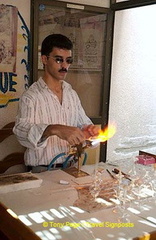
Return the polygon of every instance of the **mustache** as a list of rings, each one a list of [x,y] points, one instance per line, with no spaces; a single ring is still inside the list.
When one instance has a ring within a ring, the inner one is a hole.
[[[58,71],[61,72],[67,72],[69,71],[65,68],[62,68]]]

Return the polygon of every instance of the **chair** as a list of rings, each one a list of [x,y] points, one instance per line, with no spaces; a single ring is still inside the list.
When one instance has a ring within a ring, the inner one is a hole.
[[[9,154],[0,160],[0,174],[7,174],[14,173],[25,172],[26,170],[26,168],[24,164],[24,148],[22,152],[20,148],[20,152],[18,151],[13,152]],[[13,135],[13,130],[12,132],[15,123],[13,122],[11,122],[7,124],[2,128],[0,130],[0,144],[5,141],[7,141],[10,136]],[[9,149],[11,148],[12,142],[8,145],[6,143],[6,146],[9,146],[8,150]],[[5,147],[5,144],[3,144],[4,145]],[[15,141],[14,139],[13,141]],[[12,150],[14,151],[14,149]]]

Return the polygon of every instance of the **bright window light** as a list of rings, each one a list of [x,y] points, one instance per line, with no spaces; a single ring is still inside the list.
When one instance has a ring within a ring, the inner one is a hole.
[[[56,217],[60,218],[64,218],[64,215],[63,215],[58,211],[55,209],[50,209],[50,210]]]
[[[47,238],[49,240],[56,240],[56,239],[53,234],[46,230],[44,230],[43,233]]]
[[[120,201],[118,199],[110,198],[111,201],[118,205],[120,204]]]
[[[77,207],[71,206],[69,207],[79,213],[84,213],[84,210],[81,209]]]
[[[153,224],[145,220],[139,220],[139,222],[150,226],[154,227],[155,230],[155,224],[153,222]]]
[[[19,217],[10,209],[7,209],[7,211],[12,217],[17,218]]]
[[[62,212],[64,216],[67,216],[69,214],[70,215],[74,215],[76,214],[66,207],[62,206],[60,207],[59,208],[61,212]]]
[[[119,237],[118,236],[117,240],[127,240],[127,238]]]
[[[90,223],[85,220],[81,220],[80,222],[84,228],[92,228],[91,224],[87,224]],[[77,228],[82,229],[81,225],[80,227]]]
[[[50,228],[49,230],[54,234],[58,234],[60,232],[55,228]]]
[[[141,212],[133,208],[130,207],[126,209],[130,210],[129,211],[135,214],[139,214]]]
[[[27,226],[31,226],[32,224],[27,218],[27,216],[23,215],[19,215],[18,218]]]
[[[46,219],[50,220],[54,220],[54,219],[51,215],[46,212],[48,211],[42,211],[40,212]]]
[[[147,217],[148,220],[154,222],[152,223],[156,223],[156,218],[152,217]]]
[[[114,238],[115,236],[112,234],[108,234],[106,235],[110,238]]]
[[[37,231],[39,232],[34,233],[41,238],[43,240],[48,240],[43,234],[41,231]]]
[[[97,221],[97,223],[102,222],[96,218],[90,218],[90,220],[88,221],[95,222],[96,223]]]
[[[42,217],[42,215],[38,212],[33,212],[35,213],[31,213],[27,215],[37,223],[43,223],[45,221]]]
[[[71,231],[71,228],[68,226],[64,226],[64,227],[60,229],[65,232]]]
[[[112,206],[113,204],[101,198],[98,198],[97,197],[96,202],[105,204],[107,206]]]

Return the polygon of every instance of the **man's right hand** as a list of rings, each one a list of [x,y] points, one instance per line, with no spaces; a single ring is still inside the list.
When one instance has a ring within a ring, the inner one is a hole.
[[[80,128],[76,127],[68,126],[57,124],[53,125],[49,125],[45,130],[42,137],[45,138],[49,138],[47,137],[55,135],[62,139],[67,141],[70,145],[76,145],[81,143],[85,141],[85,136],[83,132]]]

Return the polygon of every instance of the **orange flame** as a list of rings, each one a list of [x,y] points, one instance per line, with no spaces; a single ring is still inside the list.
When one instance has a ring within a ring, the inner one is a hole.
[[[99,135],[95,138],[101,142],[105,142],[106,141],[112,137],[113,137],[116,132],[116,126],[114,124],[110,124],[110,125],[104,128],[104,130],[100,130],[99,133]]]

